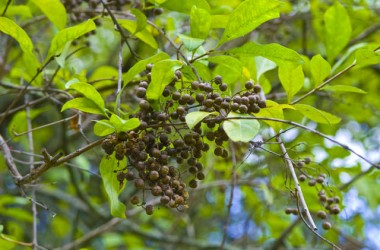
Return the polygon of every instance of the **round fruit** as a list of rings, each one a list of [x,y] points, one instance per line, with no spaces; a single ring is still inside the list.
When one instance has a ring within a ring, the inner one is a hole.
[[[331,229],[331,223],[327,221],[324,221],[322,224],[323,229],[327,230]]]

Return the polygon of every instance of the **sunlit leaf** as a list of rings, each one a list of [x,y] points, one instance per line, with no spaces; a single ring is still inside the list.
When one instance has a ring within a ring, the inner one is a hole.
[[[66,44],[66,43],[70,42],[91,31],[96,29],[96,26],[93,20],[89,19],[87,21],[71,27],[63,29],[56,34],[53,39],[50,46],[47,58],[51,58],[50,57],[61,53]]]
[[[223,127],[225,131],[229,138],[233,141],[237,141],[248,142],[252,140],[257,134],[259,132],[260,126],[259,122],[256,120],[254,120],[252,116],[248,115],[238,114],[239,113],[230,112],[227,117],[228,118],[232,118],[234,119],[230,119],[223,122]],[[239,117],[243,118],[244,119],[239,119]],[[248,118],[252,118],[253,119],[246,119]]]
[[[166,9],[184,13],[189,14],[193,6],[210,11],[210,7],[207,1],[205,0],[188,0],[184,1],[172,0],[166,0],[161,6]]]
[[[63,106],[61,110],[61,112],[71,108],[75,109],[88,113],[95,114],[99,114],[104,115],[104,110],[100,109],[98,105],[91,100],[87,98],[83,97],[78,97],[80,98],[75,98],[66,102]]]
[[[134,32],[139,32],[143,30],[147,25],[147,18],[143,12],[138,9],[134,8],[131,9],[132,14],[134,14],[136,18],[136,28]]]
[[[69,85],[68,88],[73,89],[82,94],[88,99],[95,103],[98,106],[99,110],[104,110],[105,108],[104,100],[103,99],[99,92],[90,84],[82,82],[78,82]]]
[[[61,30],[62,29],[66,26],[67,19],[67,15],[66,10],[63,4],[58,0],[32,0],[32,1],[46,16],[57,28]]]
[[[110,122],[117,132],[126,132],[136,128],[139,126],[140,126],[140,120],[137,118],[132,118],[127,120],[123,119],[117,115],[116,114],[112,114],[110,120],[109,120]]]
[[[133,65],[127,72],[128,73],[123,74],[123,79],[124,83],[123,87],[125,87],[136,75],[144,70],[145,70],[147,64],[151,63],[155,63],[162,60],[168,59],[170,58],[169,55],[163,52],[161,52],[159,53],[146,59],[140,61]]]
[[[159,99],[165,87],[166,86],[173,80],[175,71],[181,68],[183,64],[179,61],[175,60],[164,60],[156,63],[153,68],[151,74],[151,81],[147,89],[146,95],[148,99],[155,100]]]
[[[272,61],[266,58],[260,56],[256,56],[254,59],[255,61],[257,73],[256,78],[256,80],[260,79],[260,78],[264,73],[273,69],[277,67],[277,65]]]
[[[324,15],[325,29],[325,40],[326,54],[330,62],[332,62],[338,54],[342,51],[349,41],[351,36],[352,29],[350,19],[345,8],[338,2],[340,1],[335,1],[335,4],[328,9]]]
[[[293,69],[285,67],[280,67],[279,70],[279,78],[284,89],[288,97],[288,102],[290,103],[294,95],[300,90],[301,90],[304,84],[304,75],[303,70],[301,65]]]
[[[261,56],[270,60],[274,62],[279,66],[296,67],[304,62],[301,56],[295,51],[278,44],[273,43],[273,44],[260,45],[253,42],[247,42],[242,47],[234,48],[228,51],[229,53],[241,56]]]
[[[342,119],[338,117],[329,113],[315,108],[309,105],[301,104],[295,104],[294,107],[309,119],[318,123],[331,124],[336,124],[340,122]]]
[[[380,64],[380,51],[375,52],[374,50],[368,49],[359,49],[355,52],[356,60],[356,66],[359,67],[363,67],[371,65]]]
[[[98,136],[105,136],[115,132],[115,128],[111,123],[109,120],[104,119],[102,120],[98,120],[94,121],[96,122],[94,126],[94,134]]]
[[[323,86],[322,90],[327,90],[335,92],[350,92],[362,94],[366,94],[367,92],[359,88],[353,86],[343,85],[328,85],[324,87]]]
[[[179,37],[183,43],[187,50],[188,49],[189,51],[193,51],[195,50],[203,44],[205,40],[203,39],[195,38],[187,36],[180,34],[178,34]]]
[[[123,203],[119,201],[119,196],[120,192],[124,189],[125,183],[121,187],[114,171],[123,167],[126,166],[126,158],[120,161],[115,158],[114,154],[111,156],[105,156],[101,159],[99,170],[103,181],[103,185],[108,196],[110,204],[111,215],[117,217],[121,218],[125,218],[126,207]]]
[[[191,36],[195,38],[206,39],[209,34],[210,29],[211,25],[211,18],[209,12],[204,9],[195,6],[191,9],[190,20],[190,26]]]
[[[279,1],[273,0],[274,1],[258,0],[246,0],[241,3],[230,15],[229,20],[226,27],[221,39],[218,44],[219,46],[226,42],[231,40],[242,36],[250,32],[263,23],[269,20],[279,17]]]
[[[318,54],[313,57],[310,62],[310,69],[313,81],[314,81],[314,85],[317,86],[323,83],[324,79],[330,75],[331,71],[331,67],[329,63],[320,55]]]
[[[19,44],[23,52],[27,52],[31,53],[34,47],[32,42],[27,33],[13,21],[5,17],[0,17],[0,31],[14,38]]]
[[[131,33],[139,39],[151,47],[155,49],[158,47],[157,43],[154,37],[153,36],[146,28],[140,31],[137,30],[137,23],[134,21],[132,20],[120,19],[118,21],[120,25]]]
[[[188,127],[191,129],[193,128],[200,122],[205,118],[210,115],[217,114],[219,113],[215,112],[209,112],[199,111],[195,111],[186,115],[185,119]]]
[[[267,107],[265,108],[260,109],[260,113],[255,114],[256,117],[274,118],[283,120],[284,118],[283,109],[289,108],[290,109],[296,109],[292,106],[287,104],[279,104],[275,102],[270,100],[266,100]],[[279,132],[284,126],[284,124],[280,122],[267,121],[263,121],[268,124],[270,126],[277,132]]]

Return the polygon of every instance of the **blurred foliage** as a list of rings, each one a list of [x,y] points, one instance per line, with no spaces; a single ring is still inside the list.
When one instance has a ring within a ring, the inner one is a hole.
[[[141,123],[130,116],[140,110],[135,92],[139,83],[148,79],[146,64],[160,65],[152,71],[152,83],[146,91],[152,106],[158,109],[163,101],[161,94],[179,68],[186,83],[199,79],[210,83],[219,75],[228,86],[227,95],[231,96],[245,89],[245,83],[250,80],[262,87],[261,95],[268,102],[255,117],[285,120],[297,123],[330,137],[372,162],[379,164],[380,132],[380,53],[380,3],[376,1],[337,0],[333,1],[195,0],[116,0],[103,5],[104,1],[46,0],[42,1],[0,0],[0,133],[9,147],[19,172],[24,176],[46,160],[40,152],[44,148],[53,156],[60,152],[67,155],[110,133],[133,130]],[[379,249],[380,245],[374,235],[380,235],[379,193],[376,188],[380,181],[379,170],[348,151],[345,147],[288,122],[240,119],[226,121],[226,132],[231,139],[225,147],[229,152],[229,158],[214,157],[215,144],[210,143],[210,150],[199,160],[204,166],[205,179],[199,182],[197,188],[189,190],[188,209],[168,209],[149,196],[147,202],[155,205],[153,215],[146,215],[144,208],[130,204],[131,197],[140,194],[132,183],[118,182],[115,173],[126,160],[120,162],[106,155],[100,146],[94,147],[65,163],[50,169],[37,179],[21,188],[16,185],[9,172],[4,155],[0,153],[0,249],[30,249],[35,234],[38,243],[33,249],[220,249],[221,243],[227,249],[331,249],[330,245],[311,232],[297,215],[285,213],[286,209],[297,209],[297,202],[292,175],[283,160],[283,154],[272,136],[280,132],[299,179],[304,175],[306,179],[301,185],[308,207],[321,235],[343,249]],[[339,215],[329,214],[321,197],[322,191],[340,207]],[[192,112],[186,119],[187,125],[193,127],[213,113]],[[325,220],[333,224],[330,230],[322,230]],[[326,219],[317,218],[320,211],[328,212]],[[191,177],[184,170],[183,175],[187,182]],[[178,81],[175,88],[187,89]],[[38,213],[33,213],[32,203],[36,204]],[[202,122],[202,131],[211,130]],[[310,184],[321,177],[323,183]],[[227,118],[237,116],[231,112]],[[328,78],[334,79],[325,86]],[[32,229],[36,220],[36,232]]]

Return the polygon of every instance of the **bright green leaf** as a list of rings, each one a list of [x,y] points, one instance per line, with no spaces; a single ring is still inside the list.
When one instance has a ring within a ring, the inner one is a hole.
[[[156,63],[153,68],[151,74],[151,81],[149,85],[148,86],[146,94],[148,99],[154,100],[158,100],[162,93],[165,87],[173,80],[175,71],[181,68],[183,64],[179,61],[175,60],[164,60]]]
[[[294,107],[309,119],[318,123],[331,124],[336,124],[340,122],[341,118],[321,110],[319,110],[309,105],[301,104],[295,104]]]
[[[300,90],[301,90],[304,84],[304,75],[303,70],[301,65],[296,68],[293,69],[285,67],[280,67],[279,70],[279,78],[284,89],[288,97],[288,102],[290,103],[294,95]]]
[[[366,49],[359,49],[355,52],[356,60],[356,66],[359,67],[363,67],[371,65],[380,64],[380,52],[375,52],[374,50]]]
[[[350,19],[345,8],[338,2],[340,1],[335,1],[335,4],[329,8],[326,12],[324,16],[325,28],[325,39],[326,55],[331,63],[335,58],[344,48],[348,43],[350,39],[352,30],[351,25]]]
[[[253,42],[246,42],[243,46],[229,50],[228,52],[235,55],[244,56],[261,56],[270,60],[274,62],[279,66],[296,67],[304,62],[301,56],[295,51],[278,44],[269,44],[263,45],[257,44]]]
[[[279,104],[273,101],[269,100],[266,101],[267,106],[266,108],[260,109],[260,113],[255,114],[256,117],[274,118],[283,120],[284,118],[283,109],[287,108],[294,109],[296,109],[292,106],[287,104]],[[267,121],[263,121],[266,123],[270,126],[277,132],[278,132],[283,128],[284,124],[279,122]]]
[[[115,132],[115,127],[111,124],[109,120],[102,119],[104,120],[99,120],[95,121],[96,123],[94,126],[94,134],[98,136],[105,136]]]
[[[350,92],[362,94],[366,94],[367,92],[359,88],[353,86],[341,85],[332,85],[330,86],[328,85],[324,87],[323,86],[322,90],[327,90],[335,92]]]
[[[54,37],[51,43],[48,54],[47,58],[49,58],[53,56],[61,53],[66,44],[66,43],[70,42],[91,31],[96,29],[96,26],[93,20],[89,19],[88,20],[84,22],[79,24],[62,30],[57,33]]]
[[[225,28],[227,26],[229,17],[228,15],[212,15],[211,18],[211,28],[214,29]]]
[[[224,121],[223,123],[223,127],[225,131],[229,138],[233,141],[237,141],[248,142],[252,140],[257,134],[259,132],[260,126],[259,122],[256,120],[254,120],[253,117],[249,115],[244,115],[232,112],[230,112],[227,117],[228,118],[237,118]],[[237,119],[240,117],[245,118],[245,119]],[[252,119],[247,119],[248,118],[252,118]]]
[[[209,62],[211,62],[217,64],[217,65],[214,71],[214,75],[220,75],[222,76],[224,81],[229,83],[233,83],[234,82],[240,78],[242,74],[243,66],[241,62],[237,59],[233,57],[225,55],[220,55],[222,56],[214,56],[209,58]]]
[[[241,3],[230,15],[229,20],[226,27],[221,39],[217,45],[219,46],[226,42],[239,37],[245,35],[250,32],[263,23],[269,20],[279,17],[279,2],[275,0],[270,1],[262,0],[246,0]]]
[[[67,15],[66,10],[63,4],[58,0],[32,0],[32,1],[46,16],[59,30],[63,29],[66,25],[67,19]]]
[[[79,110],[87,113],[98,114],[104,115],[104,110],[99,108],[99,106],[91,100],[87,98],[81,97],[79,98],[75,98],[66,102],[63,106],[61,110],[61,112],[62,112],[67,109],[71,108]]]
[[[186,115],[185,119],[188,127],[191,129],[193,128],[200,122],[205,118],[210,115],[212,115],[216,113],[214,112],[209,112],[199,111],[195,111]]]
[[[134,31],[135,33],[138,32],[142,31],[147,25],[147,18],[143,12],[138,9],[132,8],[131,10],[132,14],[134,14],[136,18],[136,23],[137,23],[135,31]]]
[[[110,205],[111,215],[117,217],[121,218],[125,218],[126,207],[123,203],[119,201],[119,196],[120,192],[124,189],[125,185],[121,185],[117,179],[116,175],[114,171],[123,167],[126,166],[126,158],[120,161],[115,158],[114,154],[111,156],[104,156],[101,161],[99,170],[102,178],[104,187],[109,199]]]
[[[23,5],[15,5],[13,6],[9,6],[6,13],[6,17],[10,17],[19,16],[23,18],[31,18],[32,16],[31,10],[30,10],[29,6]],[[11,19],[13,19],[12,17]]]
[[[180,38],[187,50],[192,51],[196,50],[199,47],[203,44],[205,40],[203,39],[193,38],[185,35],[179,34],[178,35],[179,39]]]
[[[78,82],[69,85],[68,88],[73,89],[82,94],[88,99],[92,101],[97,105],[100,110],[104,110],[105,108],[104,100],[103,99],[99,92],[90,84],[82,82]]]
[[[31,53],[33,50],[33,44],[27,33],[13,21],[5,17],[0,17],[0,31],[14,38],[19,44],[23,52]]]
[[[133,65],[134,66],[130,68],[127,73],[123,74],[123,80],[124,84],[123,87],[125,87],[136,75],[144,70],[145,70],[147,64],[152,63],[154,64],[155,63],[162,60],[168,59],[170,58],[169,55],[163,52],[161,52],[159,53],[146,59],[140,61]]]
[[[210,11],[210,7],[207,1],[205,0],[188,0],[184,1],[172,0],[169,0],[165,1],[161,6],[164,8],[170,10],[184,13],[189,14],[193,6]]]
[[[209,12],[203,9],[202,9],[195,6],[191,9],[190,18],[190,27],[191,35],[192,37],[197,38],[204,39],[208,37],[211,26],[211,18]]]
[[[331,71],[331,67],[329,63],[320,55],[318,54],[313,57],[310,62],[310,69],[313,81],[314,81],[315,86],[317,86],[323,83],[324,79],[330,75]]]
[[[121,26],[127,30],[132,34],[145,43],[154,49],[157,49],[158,45],[154,37],[153,36],[146,28],[140,31],[137,30],[137,23],[134,21],[132,20],[120,19],[118,21]]]

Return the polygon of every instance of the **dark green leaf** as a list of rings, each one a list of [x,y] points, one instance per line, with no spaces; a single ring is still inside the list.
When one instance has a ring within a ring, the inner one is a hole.
[[[252,140],[257,134],[259,132],[260,126],[259,122],[252,117],[253,116],[238,114],[239,113],[230,112],[227,117],[228,118],[236,118],[234,119],[227,120],[223,122],[223,127],[225,131],[229,138],[233,141],[237,141],[248,142]],[[238,117],[247,118],[253,118],[251,119],[238,119]]]
[[[194,6],[191,10],[190,19],[190,26],[191,36],[195,38],[206,39],[209,34],[210,29],[211,25],[211,18],[209,13],[207,10]]]
[[[111,157],[107,155],[103,157],[100,163],[100,168],[99,168],[105,190],[108,196],[110,204],[111,215],[117,217],[121,218],[125,218],[125,214],[126,208],[124,204],[120,202],[118,197],[120,193],[125,187],[125,183],[121,186],[116,177],[115,170],[120,169],[120,166],[126,166],[126,158],[120,161],[115,159],[114,153]]]
[[[96,26],[93,20],[89,19],[88,20],[84,22],[79,24],[62,30],[57,33],[54,37],[51,43],[48,54],[47,58],[49,58],[55,55],[60,54],[64,47],[65,47],[66,43],[70,42],[91,31],[96,29]]]
[[[295,51],[278,44],[269,44],[263,45],[257,44],[253,42],[248,42],[241,47],[232,49],[228,51],[229,53],[241,56],[261,56],[270,60],[274,62],[279,66],[293,67],[297,67],[299,65],[304,63],[302,57]]]
[[[309,119],[318,123],[331,124],[336,124],[340,122],[341,118],[321,110],[319,110],[309,105],[301,104],[295,104],[294,107]]]
[[[67,19],[67,15],[66,10],[63,4],[58,0],[32,0],[32,1],[46,16],[59,30],[63,29],[66,25]]]
[[[329,8],[326,12],[324,16],[325,28],[325,39],[326,55],[331,63],[335,58],[344,48],[348,43],[350,39],[352,30],[351,25],[350,19],[345,8],[338,2],[340,1],[335,1],[335,4]]]
[[[219,46],[226,42],[239,37],[245,35],[250,32],[261,24],[269,20],[279,17],[279,2],[275,0],[271,1],[263,0],[246,0],[241,3],[230,15],[229,20],[226,27],[221,39],[218,44]]]
[[[146,94],[148,99],[154,100],[158,100],[162,93],[166,85],[168,85],[174,78],[174,72],[182,67],[182,63],[180,61],[174,60],[164,60],[156,63],[153,68],[151,74],[151,81],[148,87]]]
[[[324,79],[330,75],[331,71],[331,67],[329,63],[320,55],[318,54],[313,57],[310,62],[310,69],[313,81],[314,81],[314,85],[317,86],[323,83]]]

